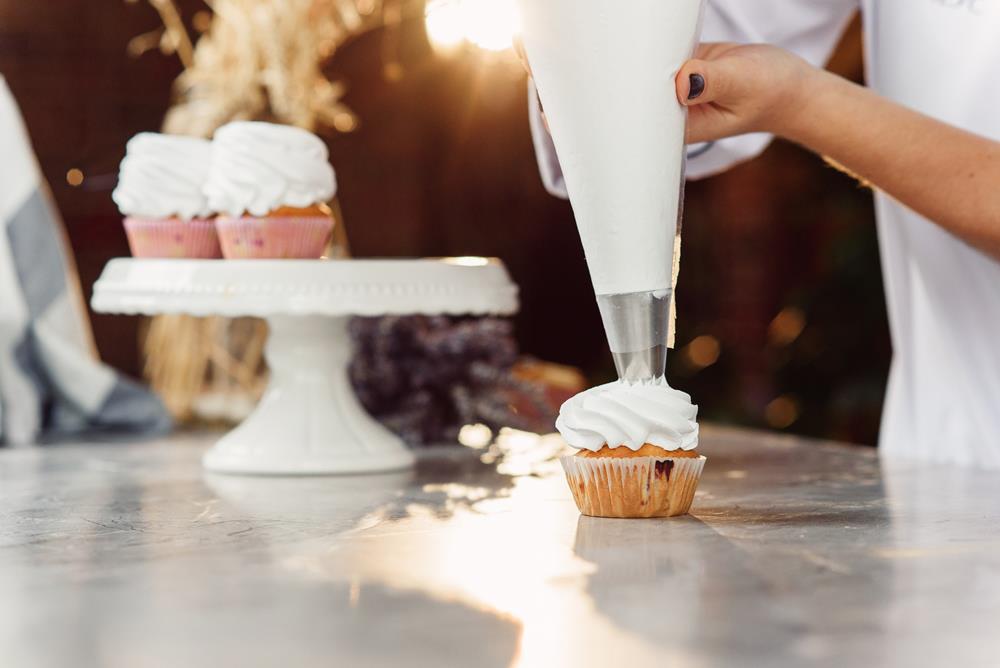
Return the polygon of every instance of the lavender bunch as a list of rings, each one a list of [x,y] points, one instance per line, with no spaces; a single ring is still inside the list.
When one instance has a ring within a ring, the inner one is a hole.
[[[498,318],[461,318],[441,316],[408,316],[404,317],[355,318],[350,325],[356,353],[350,369],[350,377],[361,403],[369,413],[411,445],[420,445],[455,442],[459,431],[463,425],[481,423],[495,430],[505,426],[531,429],[516,405],[527,402],[541,414],[548,412],[538,388],[514,377],[512,370],[519,356],[511,321]]]

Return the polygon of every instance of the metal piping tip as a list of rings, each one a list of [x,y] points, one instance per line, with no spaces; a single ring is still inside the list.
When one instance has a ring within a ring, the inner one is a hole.
[[[613,358],[620,380],[630,384],[635,384],[665,379],[665,370],[668,350],[666,345],[660,345],[646,350],[628,353],[613,353]]]
[[[611,350],[619,377],[623,382],[634,383],[653,381],[665,377],[671,296],[671,289],[655,291],[610,295],[599,295],[597,299]]]

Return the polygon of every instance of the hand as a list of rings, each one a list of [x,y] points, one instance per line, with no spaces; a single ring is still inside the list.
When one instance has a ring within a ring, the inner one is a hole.
[[[769,45],[742,45],[722,43],[711,43],[700,45],[695,59],[686,62],[676,77],[677,96],[682,105],[689,107],[687,143],[699,143],[751,132],[767,132],[782,135],[789,118],[800,108],[797,103],[813,76],[821,72],[793,54]]]
[[[699,46],[695,59],[687,61],[676,77],[677,96],[682,105],[689,107],[687,143],[698,143],[750,132],[768,132],[781,135],[788,117],[797,109],[796,100],[812,76],[820,72],[798,57],[779,48],[763,44],[745,45],[722,43],[710,43]],[[516,38],[513,47],[530,77],[532,73],[522,42]],[[691,98],[696,81],[700,83],[702,91]],[[548,129],[547,119],[542,111],[542,119]]]

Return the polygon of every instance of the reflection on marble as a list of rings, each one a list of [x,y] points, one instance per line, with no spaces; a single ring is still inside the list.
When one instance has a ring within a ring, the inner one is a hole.
[[[710,458],[692,517],[669,520],[603,520],[578,516],[556,460],[564,447],[559,439],[507,431],[485,450],[447,449],[425,452],[413,472],[348,478],[243,478],[203,474],[198,461],[208,441],[194,437],[140,445],[86,445],[0,452],[0,659],[5,666],[196,666],[235,665],[343,666],[922,665],[928,662],[994,666],[1000,653],[1000,476],[982,472],[908,465],[881,470],[873,451],[707,427],[702,448]]]

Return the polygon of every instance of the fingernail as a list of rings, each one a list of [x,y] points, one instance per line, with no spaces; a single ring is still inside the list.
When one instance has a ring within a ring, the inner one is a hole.
[[[695,73],[690,75],[690,88],[688,97],[689,101],[698,98],[705,90],[705,78],[700,74]]]

